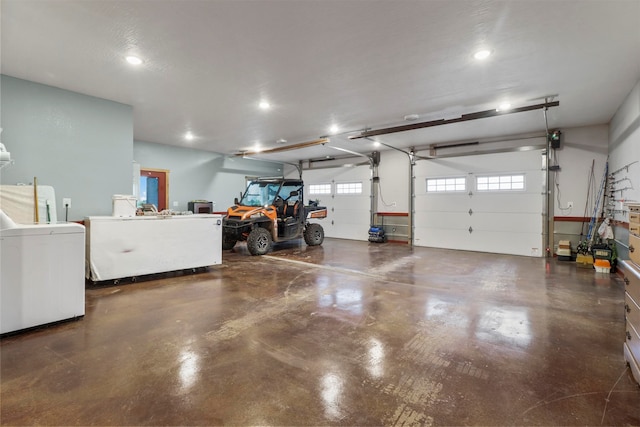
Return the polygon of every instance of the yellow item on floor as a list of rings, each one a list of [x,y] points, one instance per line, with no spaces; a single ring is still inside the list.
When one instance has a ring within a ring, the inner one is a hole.
[[[586,268],[592,268],[593,266],[594,260],[592,255],[588,254],[578,254],[576,258],[576,261],[577,267]]]

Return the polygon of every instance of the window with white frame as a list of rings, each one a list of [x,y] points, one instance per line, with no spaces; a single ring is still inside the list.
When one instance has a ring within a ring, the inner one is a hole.
[[[482,176],[476,177],[476,187],[477,191],[500,191],[523,190],[525,189],[525,178],[524,174],[516,174],[512,175]]]
[[[314,195],[331,194],[331,184],[329,183],[323,183],[321,184],[310,184],[309,187],[309,193],[310,195]]]
[[[341,183],[336,183],[336,194],[362,194],[362,182],[343,182]]]
[[[427,186],[427,193],[442,192],[453,192],[466,191],[466,177],[450,177],[448,178],[427,178],[426,182]]]

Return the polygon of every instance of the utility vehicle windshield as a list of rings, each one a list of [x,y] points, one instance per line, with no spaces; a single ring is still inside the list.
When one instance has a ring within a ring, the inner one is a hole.
[[[241,205],[258,207],[259,206],[268,206],[273,204],[275,199],[278,195],[284,200],[288,201],[298,200],[301,194],[302,186],[294,183],[287,183],[281,187],[281,183],[265,182],[251,182],[248,186],[240,202]],[[290,196],[293,191],[299,192],[300,195]]]
[[[278,189],[280,188],[280,183],[255,182],[251,182],[248,186],[241,200],[240,204],[247,206],[267,206],[272,204],[275,197],[278,193]]]

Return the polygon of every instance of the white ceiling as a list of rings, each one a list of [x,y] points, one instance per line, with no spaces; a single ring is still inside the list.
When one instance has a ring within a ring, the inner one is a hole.
[[[419,121],[443,118],[494,108],[504,100],[516,107],[541,103],[548,94],[561,103],[548,111],[549,126],[562,128],[607,123],[640,76],[640,0],[478,1],[239,0],[134,1],[96,0],[1,0],[1,70],[4,74],[134,106],[134,140],[198,148],[228,154],[253,148],[257,142],[264,148],[277,147],[277,139],[287,139],[287,145],[308,141],[329,133],[328,127],[335,122],[343,133],[402,124],[405,114],[420,114]],[[388,135],[381,140],[399,147],[510,135],[545,130],[541,110]],[[287,161],[342,154],[325,146],[272,154],[267,157]],[[346,134],[331,138],[331,144],[360,152],[371,152],[373,143],[364,139],[349,141]],[[480,48],[492,49],[493,55],[481,63],[472,54]],[[144,64],[135,68],[123,60],[129,53],[142,57]],[[273,107],[266,112],[257,108],[260,99],[268,100]],[[197,138],[185,142],[183,134],[190,129]]]

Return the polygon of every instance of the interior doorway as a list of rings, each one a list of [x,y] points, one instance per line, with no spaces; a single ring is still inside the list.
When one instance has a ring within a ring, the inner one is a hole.
[[[160,211],[167,209],[169,204],[168,202],[169,170],[158,169],[140,168],[140,205],[145,204],[153,204]]]

